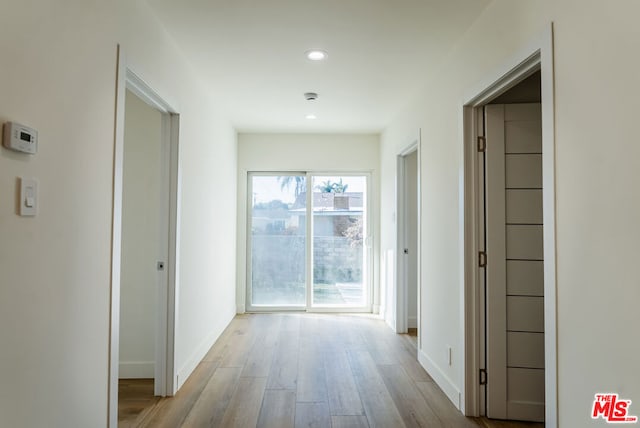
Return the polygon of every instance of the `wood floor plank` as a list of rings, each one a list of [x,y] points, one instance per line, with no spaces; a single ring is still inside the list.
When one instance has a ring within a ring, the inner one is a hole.
[[[252,333],[250,329],[243,331],[235,331],[229,336],[225,354],[220,362],[220,367],[244,367],[245,364],[250,354],[250,351],[256,338],[255,333]]]
[[[227,407],[237,387],[241,372],[241,368],[233,368],[219,367],[215,372],[203,390],[200,396],[187,416],[182,426],[186,428],[193,428],[219,426],[225,413]]]
[[[331,418],[328,406],[326,402],[312,403],[300,403],[299,401],[296,405],[295,424],[295,428],[331,428]]]
[[[118,390],[118,427],[123,428],[134,427],[138,426],[153,413],[156,407],[161,400],[161,397],[154,396],[154,379],[120,379]]]
[[[407,427],[422,427],[439,426],[443,424],[433,411],[423,396],[400,365],[380,365],[378,369],[384,382],[394,401]]]
[[[298,376],[296,388],[297,393],[296,402],[327,402],[327,391],[324,362],[322,349],[312,339],[308,338],[301,338],[300,343],[298,367]]]
[[[531,422],[498,420],[492,419],[483,418],[476,419],[476,421],[481,427],[488,428],[544,428],[545,424],[543,423]]]
[[[288,330],[281,330],[278,339],[277,346],[274,352],[271,365],[268,375],[267,389],[296,389],[298,376],[299,337],[299,332]]]
[[[266,377],[260,377],[258,378],[240,378],[238,385],[229,403],[221,423],[220,427],[249,428],[255,428],[257,424],[258,418],[264,395],[266,383]]]
[[[324,349],[331,344],[335,337],[332,333],[330,322],[330,317],[327,317],[327,314],[308,314],[301,318],[300,329],[301,346],[310,343],[318,349]]]
[[[371,427],[379,427],[383,428],[392,427],[405,427],[404,423],[392,398],[377,370],[375,363],[369,353],[365,351],[347,351],[350,365],[352,369],[368,421]]]
[[[350,316],[341,315],[339,316],[331,316],[324,320],[322,324],[326,326],[327,346],[343,350],[364,350],[366,347],[366,343],[361,333],[361,329],[359,324],[355,318]]]
[[[144,409],[144,418],[122,426],[151,427],[219,427],[292,426],[376,427],[431,426],[436,427],[477,428],[480,423],[486,427],[535,427],[540,426],[466,418],[458,411],[417,362],[415,345],[405,337],[394,333],[384,322],[363,316],[321,314],[245,314],[235,318],[177,394],[173,397],[159,399],[155,405]],[[395,363],[377,366],[375,360]],[[271,358],[264,350],[272,348]]]
[[[175,396],[170,398],[164,399],[158,403],[154,412],[140,426],[145,427],[162,428],[166,427],[171,428],[179,427],[187,416],[213,374],[217,368],[218,364],[211,362],[200,363]]]
[[[474,419],[465,417],[451,402],[434,382],[424,382],[420,381],[415,383],[418,389],[422,394],[429,405],[440,420],[442,427],[451,428],[478,428],[478,423]]]
[[[386,365],[399,364],[400,362],[397,357],[396,354],[386,342],[382,340],[375,341],[370,341],[367,348],[374,362],[378,365]]]
[[[227,352],[229,348],[229,337],[240,332],[247,332],[250,326],[250,319],[245,315],[240,316],[236,316],[222,333],[218,339],[203,358],[203,361],[208,362],[220,362]]]
[[[332,428],[369,428],[369,425],[366,416],[331,416]]]
[[[389,351],[394,354],[394,357],[398,363],[402,366],[410,377],[415,381],[429,381],[433,382],[433,380],[426,371],[420,364],[417,358],[417,349],[402,335],[395,334],[392,336],[386,336]]]
[[[280,330],[285,332],[292,333],[296,334],[296,335],[300,333],[301,318],[299,314],[284,314],[283,317],[281,326]]]
[[[243,377],[267,377],[269,374],[279,334],[279,330],[281,322],[281,318],[274,314],[268,321],[269,327],[265,329],[264,333],[257,337],[254,343],[244,366],[242,374]]]
[[[258,428],[293,428],[295,423],[296,403],[296,395],[294,390],[266,390],[264,396],[257,425]]]
[[[349,363],[345,350],[339,350],[331,353],[325,353],[325,359],[324,357],[327,390],[329,406],[331,415],[364,415],[364,410],[356,384]]]

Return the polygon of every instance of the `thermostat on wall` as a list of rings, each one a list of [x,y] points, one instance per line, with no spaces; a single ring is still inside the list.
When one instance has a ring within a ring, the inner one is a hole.
[[[15,122],[6,122],[4,126],[3,145],[9,149],[30,154],[35,154],[37,151],[37,131],[33,129]]]

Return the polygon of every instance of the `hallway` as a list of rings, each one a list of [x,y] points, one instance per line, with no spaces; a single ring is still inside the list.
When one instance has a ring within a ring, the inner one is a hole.
[[[248,314],[236,316],[196,370],[175,397],[154,401],[136,417],[121,420],[119,426],[152,427],[308,427],[403,427],[478,427],[474,419],[462,417],[416,360],[414,344],[409,336],[394,334],[385,323],[366,315],[300,314]]]

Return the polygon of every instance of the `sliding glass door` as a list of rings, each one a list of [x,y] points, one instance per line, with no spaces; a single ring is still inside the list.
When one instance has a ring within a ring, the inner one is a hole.
[[[307,291],[306,256],[307,240],[304,222],[306,211],[306,176],[298,174],[278,175],[263,175],[251,174],[249,185],[251,200],[249,238],[250,258],[250,278],[248,294],[251,307],[292,308],[306,308],[307,300],[306,295]]]
[[[370,260],[368,205],[368,175],[344,174],[340,175],[303,173],[250,173],[248,185],[249,197],[247,309],[252,310],[370,310]]]
[[[313,188],[312,210],[313,214],[313,284],[312,307],[362,307],[366,306],[367,253],[365,242],[367,226],[366,176],[323,176],[312,176]]]

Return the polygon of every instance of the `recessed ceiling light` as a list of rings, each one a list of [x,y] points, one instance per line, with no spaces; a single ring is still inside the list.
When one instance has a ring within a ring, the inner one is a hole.
[[[310,60],[315,61],[320,61],[325,60],[328,56],[327,52],[321,50],[313,49],[315,50],[310,50],[305,53],[306,57]]]
[[[306,114],[306,119],[313,120],[317,119],[317,116],[313,114],[308,114],[307,116]]]

